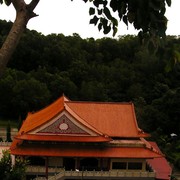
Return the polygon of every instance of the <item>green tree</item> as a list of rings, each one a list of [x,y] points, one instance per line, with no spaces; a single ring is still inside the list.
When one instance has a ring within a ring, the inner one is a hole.
[[[52,99],[54,100],[58,98],[61,94],[65,93],[65,95],[74,99],[77,99],[77,87],[73,81],[65,74],[61,73],[57,74],[58,73],[54,74],[53,79],[50,83],[49,81],[49,86],[48,86],[51,92],[55,92],[52,95]]]
[[[52,47],[50,46],[54,47],[54,45],[51,45],[45,41],[45,36],[33,30],[25,30],[24,34],[23,34],[21,39],[19,43],[8,64],[8,67],[15,68],[18,70],[26,72],[28,72],[39,67],[40,66],[46,66],[42,63],[44,62],[44,57],[47,56],[47,55],[44,50],[46,46]],[[55,50],[51,50],[52,53]]]
[[[48,104],[50,97],[50,93],[46,85],[47,84],[42,83],[39,81],[31,77],[29,79],[25,79],[17,82],[15,86],[13,88],[14,93],[16,94],[12,100],[12,106],[13,106],[15,110],[14,114],[15,113],[18,115],[26,115],[23,113],[26,113],[30,111],[39,110],[39,108],[44,106]]]
[[[11,127],[9,121],[6,129],[6,141],[8,142],[12,142],[11,135]]]
[[[108,4],[108,0],[95,0],[93,1],[89,0],[89,1],[93,3],[94,7],[90,7],[89,12],[93,17],[90,21],[91,24],[98,25],[99,30],[103,29],[103,32],[106,34],[113,30],[113,35],[115,35],[117,31],[118,23],[118,19],[122,20],[128,27],[128,23],[132,23],[135,29],[140,30],[139,34],[138,34],[141,40],[145,38],[151,39],[150,43],[154,45],[158,44],[155,37],[165,37],[165,33],[167,25],[167,20],[165,16],[164,16],[166,8],[166,2],[170,7],[171,3],[171,0],[145,0],[147,1],[141,0],[120,0],[122,1],[116,0],[111,0]],[[0,0],[0,3],[3,4],[4,3],[9,6],[11,3],[14,7],[16,12],[16,18],[10,31],[0,50],[0,76],[4,71],[4,70],[18,43],[24,31],[29,20],[37,15],[33,12],[35,8],[38,4],[40,0],[33,0],[27,5],[24,0]],[[117,18],[111,14],[111,11],[118,12],[118,18]],[[84,0],[86,3],[88,0]]]
[[[0,74],[1,76],[5,69],[5,68],[17,45],[24,31],[29,20],[34,17],[37,16],[33,11],[39,2],[39,0],[33,0],[28,4],[26,4],[24,0],[1,0],[0,3],[5,3],[8,7],[11,3],[13,5],[15,10],[16,10],[16,18],[10,31],[0,50]]]
[[[16,158],[15,160],[15,164],[12,164],[11,154],[10,154],[9,150],[4,150],[3,153],[3,155],[1,159],[0,160],[0,179],[3,180],[22,180],[25,176],[26,166],[28,162],[25,160],[19,159],[21,158]]]
[[[94,101],[106,101],[107,99],[106,89],[105,88],[103,83],[94,81],[86,82],[83,81],[81,86],[82,86],[81,88],[80,95],[82,99]]]
[[[139,36],[140,38],[144,38],[147,36],[151,36],[152,40],[155,40],[154,37],[165,37],[165,33],[167,26],[167,19],[164,15],[166,10],[166,2],[169,7],[171,4],[171,0],[145,0],[147,1],[141,0],[120,0],[122,1],[116,0],[110,0],[112,1],[104,0],[93,0],[95,1],[88,0],[84,0],[85,2],[90,1],[93,5],[89,10],[89,14],[93,16],[93,17],[90,21],[91,24],[97,25],[99,30],[103,29],[103,32],[106,34],[113,30],[113,35],[115,35],[117,31],[118,25],[118,21],[115,15],[112,15],[111,9],[114,13],[118,13],[118,18],[121,20],[128,26],[129,23],[133,24],[134,28],[141,31],[139,31]]]
[[[6,115],[10,114],[9,113],[9,108],[8,104],[10,104],[13,97],[14,97],[13,88],[16,82],[15,82],[14,78],[10,72],[9,70],[5,72],[3,76],[0,80],[0,112],[1,116]]]
[[[11,156],[9,152],[10,151],[4,150],[6,151],[2,151],[3,155],[1,159],[0,160],[0,179],[5,180],[9,178],[11,170],[12,161]]]

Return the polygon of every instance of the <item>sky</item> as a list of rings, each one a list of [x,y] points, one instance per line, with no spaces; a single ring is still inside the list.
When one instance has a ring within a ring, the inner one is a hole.
[[[92,37],[96,39],[104,37],[112,37],[112,32],[105,36],[102,31],[100,33],[95,25],[89,24],[90,17],[89,14],[89,4],[85,3],[81,0],[54,0],[50,1],[46,0],[41,0],[35,9],[35,13],[40,16],[31,19],[28,23],[27,28],[31,30],[35,30],[45,35],[53,33],[59,34],[61,33],[66,36],[71,35],[75,33],[79,34],[82,38],[88,38]],[[180,14],[180,0],[172,0],[172,4],[170,8],[167,8],[166,12],[166,16],[168,19],[168,27],[166,33],[168,35],[180,35],[180,18],[179,20]],[[0,19],[4,19],[8,21],[14,21],[15,17],[15,11],[12,5],[8,7],[4,5],[0,5]],[[127,30],[126,24],[120,23],[118,32],[115,37],[122,35],[133,34],[137,35],[137,31],[134,30],[133,26],[129,26]],[[26,4],[30,2],[30,0],[25,0]]]

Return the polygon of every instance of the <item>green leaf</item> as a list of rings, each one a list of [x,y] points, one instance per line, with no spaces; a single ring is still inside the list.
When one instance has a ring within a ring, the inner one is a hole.
[[[143,32],[141,31],[139,31],[138,36],[141,44],[143,44],[143,40],[144,36],[143,38]]]
[[[98,25],[98,30],[101,31],[102,27],[102,25],[101,21]]]
[[[124,15],[123,17],[123,21],[128,27],[128,20],[126,15]]]
[[[108,20],[104,18],[101,18],[101,22],[103,25],[103,27],[106,27],[108,22]]]
[[[98,15],[102,15],[102,11],[103,13],[102,9],[98,9]]]
[[[114,12],[117,10],[118,4],[118,0],[111,0],[110,5],[110,6]]]
[[[119,29],[115,26],[113,26],[113,38],[115,36],[118,30]]]
[[[121,21],[122,17],[122,13],[119,12],[118,15]]]
[[[117,19],[113,17],[112,20],[111,20],[114,26],[118,26],[118,20]]]
[[[89,11],[89,15],[94,15],[95,13],[95,9],[91,7],[90,7]]]
[[[103,30],[104,34],[108,34],[110,32],[111,28],[110,26],[104,26],[104,32]]]
[[[168,60],[165,67],[165,71],[168,72],[172,71],[174,64],[174,59],[172,58]]]
[[[158,1],[151,1],[153,0],[149,1],[149,8],[150,6],[153,10],[158,11],[161,9],[160,4]]]
[[[135,14],[131,12],[128,12],[127,17],[128,17],[128,21],[131,23],[133,23],[135,19]]]
[[[126,14],[127,8],[127,4],[124,2],[122,2],[121,5],[122,5],[120,11],[122,15]]]
[[[8,6],[11,4],[12,0],[5,0],[5,4]]]
[[[104,9],[104,13],[109,20],[113,19],[112,18],[112,16],[108,8],[106,6]]]
[[[99,19],[96,15],[90,20],[90,24],[92,24],[96,25]]]
[[[155,53],[156,49],[156,44],[157,46],[156,42],[153,41],[155,40],[148,40],[148,50],[150,53],[151,54]]]
[[[166,9],[167,8],[163,7],[162,6],[160,14],[164,15],[166,11]]]
[[[101,22],[103,26],[104,31],[103,32],[104,34],[108,34],[110,32],[111,28],[108,24],[108,20],[105,18],[101,18]]]
[[[96,7],[99,7],[100,3],[101,5],[103,1],[101,0],[94,0],[93,3]]]
[[[103,2],[104,7],[106,7],[108,3],[107,0],[105,0],[101,1]]]
[[[171,6],[171,0],[166,0],[167,5],[170,6]]]
[[[180,52],[179,52],[176,50],[175,49],[173,55],[174,53],[173,57],[174,55],[173,59],[174,57],[174,63],[178,63],[176,62],[180,63]]]

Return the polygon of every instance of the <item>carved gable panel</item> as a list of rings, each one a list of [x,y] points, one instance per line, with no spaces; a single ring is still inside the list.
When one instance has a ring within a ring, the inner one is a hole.
[[[73,122],[64,114],[62,116],[53,123],[49,125],[43,129],[42,129],[36,133],[54,134],[70,135],[74,134],[79,135],[89,135],[88,133]]]

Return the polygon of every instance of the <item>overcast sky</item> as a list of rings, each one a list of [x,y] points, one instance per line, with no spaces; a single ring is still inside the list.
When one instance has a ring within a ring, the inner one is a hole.
[[[73,0],[73,2],[70,0],[41,0],[35,10],[35,11],[39,16],[30,20],[27,27],[30,29],[33,29],[46,35],[53,33],[61,33],[65,35],[72,35],[73,33],[77,33],[83,38],[93,37],[96,38],[101,38],[105,36],[103,33],[98,31],[97,27],[94,27],[94,25],[90,25],[89,22],[90,17],[88,13],[89,11],[89,5],[84,3],[82,0]],[[169,35],[180,35],[180,0],[172,0],[172,4],[170,8],[167,8],[166,16],[168,19],[168,28],[166,32]],[[4,5],[0,5],[0,19],[5,19],[8,21],[14,21],[15,17],[15,11],[12,6],[8,7]],[[128,29],[123,23],[121,23],[118,32],[116,36],[128,34],[138,34],[131,25]],[[112,32],[107,36],[112,38]],[[27,3],[31,0],[25,0]]]

